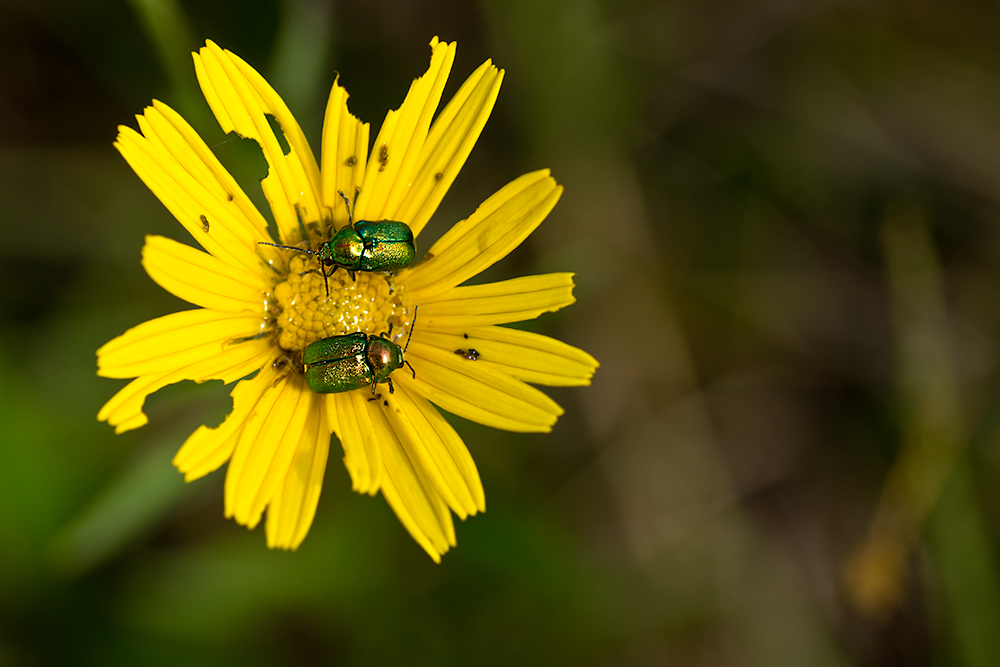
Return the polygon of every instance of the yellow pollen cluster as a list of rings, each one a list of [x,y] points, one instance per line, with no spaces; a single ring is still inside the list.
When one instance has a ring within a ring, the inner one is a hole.
[[[343,335],[361,331],[371,335],[387,332],[392,324],[394,337],[402,332],[402,326],[408,323],[408,309],[400,287],[394,285],[390,294],[390,277],[382,272],[356,272],[354,281],[344,269],[339,269],[327,278],[329,293],[328,297],[318,262],[306,255],[298,255],[289,261],[289,272],[284,282],[278,283],[274,289],[274,296],[282,312],[275,318],[279,329],[278,345],[288,352],[298,352],[314,341],[336,335]]]

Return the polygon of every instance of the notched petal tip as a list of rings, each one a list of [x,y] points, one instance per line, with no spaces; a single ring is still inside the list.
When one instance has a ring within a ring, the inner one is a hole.
[[[204,95],[223,130],[236,132],[241,136],[253,140],[260,146],[269,167],[268,175],[260,182],[272,209],[281,240],[286,244],[300,236],[299,217],[308,222],[319,221],[323,215],[319,198],[320,174],[313,154],[296,120],[281,98],[259,73],[239,57],[209,42],[195,56],[196,74]],[[276,121],[290,150],[286,155],[267,117]]]
[[[431,61],[425,73],[414,79],[399,109],[388,112],[376,138],[364,177],[364,186],[355,204],[355,217],[362,219],[398,219],[397,212],[412,183],[420,166],[419,160],[433,118],[452,67],[456,48],[455,44],[436,43],[432,47]]]
[[[414,176],[403,201],[394,214],[396,219],[407,222],[416,237],[433,214],[454,181],[480,135],[493,109],[503,77],[503,72],[496,69],[489,59],[472,73],[435,119],[414,168]]]

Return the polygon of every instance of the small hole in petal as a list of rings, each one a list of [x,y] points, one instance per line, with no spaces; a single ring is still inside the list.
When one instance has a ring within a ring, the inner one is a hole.
[[[276,119],[271,114],[266,115],[268,123],[279,143],[280,148],[285,156],[289,154],[291,150],[280,125]]]

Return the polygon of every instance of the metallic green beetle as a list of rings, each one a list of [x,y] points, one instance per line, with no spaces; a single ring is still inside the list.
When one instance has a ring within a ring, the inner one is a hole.
[[[334,233],[330,240],[322,243],[318,251],[264,242],[260,244],[296,251],[316,256],[319,261],[325,285],[329,276],[339,268],[345,269],[354,281],[356,271],[385,271],[409,266],[415,258],[416,250],[412,231],[406,223],[390,220],[372,221],[364,220],[354,223],[350,202],[341,190],[340,194],[347,206],[348,224]],[[326,290],[329,297],[328,283]]]
[[[371,386],[373,397],[377,383],[388,383],[391,394],[394,390],[390,374],[404,365],[409,366],[415,379],[415,369],[403,358],[414,329],[412,325],[406,344],[402,349],[388,338],[381,336],[370,336],[363,332],[334,336],[315,341],[306,347],[302,357],[306,382],[312,391],[318,393],[339,393]],[[416,320],[416,307],[414,313],[414,325]]]

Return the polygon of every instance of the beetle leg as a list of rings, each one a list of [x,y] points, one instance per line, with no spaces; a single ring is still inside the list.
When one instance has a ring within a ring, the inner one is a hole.
[[[388,383],[390,391],[390,394],[394,393],[394,389],[393,384],[391,378],[386,378],[386,382]]]
[[[324,261],[321,265],[326,295],[328,299],[330,295],[329,291],[328,278],[336,269],[334,266],[334,270],[327,273],[328,266]]]
[[[408,361],[404,360],[404,364],[410,368],[413,374],[413,378],[415,379],[415,370],[412,366]]]

